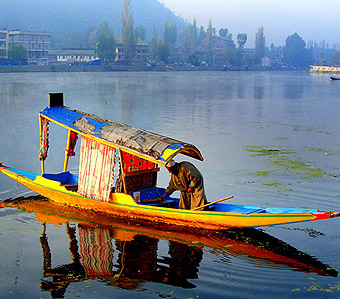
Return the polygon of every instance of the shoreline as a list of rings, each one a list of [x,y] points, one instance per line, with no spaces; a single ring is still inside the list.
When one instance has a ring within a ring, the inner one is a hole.
[[[277,68],[273,69],[265,68],[237,69],[230,69],[222,67],[223,66],[218,67],[194,66],[196,67],[184,66],[157,66],[149,67],[151,66],[131,65],[103,65],[99,66],[91,65],[47,65],[43,66],[31,65],[18,65],[6,66],[0,65],[0,73],[7,73],[30,72],[130,72],[160,72],[183,71],[291,71],[297,69],[283,69]]]

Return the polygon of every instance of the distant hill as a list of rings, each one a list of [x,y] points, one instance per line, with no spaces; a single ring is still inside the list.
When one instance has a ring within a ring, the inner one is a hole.
[[[97,27],[105,20],[108,22],[110,27],[114,29],[115,34],[121,34],[121,23],[120,18],[124,0],[23,0],[0,0],[1,13],[0,16],[0,28],[6,28],[10,30],[19,29],[22,31],[28,31],[33,27],[49,32],[54,33],[53,40],[56,44],[62,40],[62,33],[64,29],[68,29],[72,33],[78,33],[85,32],[89,27],[93,26]],[[181,18],[177,16],[171,11],[156,0],[131,0],[132,13],[134,17],[135,27],[142,25],[146,28],[146,40],[149,40],[155,27],[158,36],[163,36],[164,26],[165,22],[170,20],[177,24],[178,32],[186,25],[185,21]]]

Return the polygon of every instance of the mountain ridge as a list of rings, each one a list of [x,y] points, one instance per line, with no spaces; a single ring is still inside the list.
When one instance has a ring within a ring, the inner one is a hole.
[[[113,28],[115,34],[121,34],[121,22],[120,18],[123,5],[123,0],[57,0],[32,0],[28,1],[12,0],[13,1],[0,0],[0,5],[2,13],[0,17],[0,29],[6,28],[10,30],[14,30],[29,31],[32,26],[38,28],[44,31],[53,33],[53,41],[57,43],[62,40],[62,33],[64,29],[69,29],[71,33],[80,33],[84,32],[90,27],[98,27],[103,21],[107,21],[110,27]],[[158,0],[131,0],[131,10],[133,14],[135,27],[142,25],[146,28],[146,40],[150,39],[155,29],[158,36],[163,36],[165,22],[169,20],[177,24],[178,32],[186,26],[186,21],[164,6]]]

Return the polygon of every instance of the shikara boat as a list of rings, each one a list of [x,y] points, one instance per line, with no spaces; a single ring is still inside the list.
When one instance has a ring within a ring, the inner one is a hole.
[[[37,193],[57,203],[95,212],[171,225],[214,230],[224,230],[235,227],[252,227],[327,219],[340,216],[340,213],[332,211],[321,211],[317,209],[279,208],[267,208],[221,203],[223,199],[212,202],[202,210],[191,210],[179,209],[179,199],[167,196],[164,201],[160,197],[165,193],[165,189],[157,186],[157,172],[179,153],[199,160],[203,160],[201,153],[194,145],[122,124],[93,115],[68,108],[64,106],[63,94],[54,93],[49,95],[49,106],[39,113],[40,125],[40,146],[41,174],[36,174],[0,164],[0,171],[4,174]],[[47,156],[49,131],[49,123],[54,123],[68,130],[68,136],[62,173],[45,173],[44,162]],[[81,141],[78,176],[67,171],[69,157],[73,156],[76,143],[80,135]]]

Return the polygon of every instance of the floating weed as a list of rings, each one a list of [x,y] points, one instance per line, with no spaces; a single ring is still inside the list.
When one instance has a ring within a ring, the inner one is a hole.
[[[266,158],[265,162],[269,165],[266,167],[271,170],[257,171],[256,176],[260,177],[264,177],[269,176],[272,172],[280,173],[293,174],[298,175],[301,179],[320,178],[328,174],[320,168],[313,168],[309,163],[295,159],[294,161],[290,156],[297,153],[289,151],[285,151],[278,149],[268,149],[262,146],[246,146],[245,150],[251,153],[251,157],[264,157]]]
[[[328,288],[324,288],[319,285],[320,284],[314,283],[308,288],[305,289],[308,291],[317,291],[322,292],[333,293],[335,291],[340,291],[340,286],[339,284],[333,285],[328,285]]]
[[[247,146],[245,147],[246,151],[253,153],[252,155],[253,157],[262,156],[275,156],[285,154],[292,154],[295,152],[284,152],[278,149],[266,149],[265,147],[261,146]]]
[[[314,282],[311,286],[303,288],[304,291],[313,292],[320,292],[333,293],[339,291],[340,291],[340,285],[339,283],[332,285],[328,285],[328,287],[326,288],[322,287],[317,283]],[[290,290],[293,292],[301,291],[302,289],[300,288]],[[314,279],[308,278],[311,280],[316,280]]]
[[[322,131],[312,128],[308,128],[298,125],[292,125],[290,124],[278,123],[283,126],[292,127],[295,132],[301,131],[308,132],[316,133],[321,134],[325,134],[329,135],[331,133],[323,131]]]
[[[256,176],[261,177],[268,177],[270,174],[270,172],[268,171],[256,171]]]
[[[281,187],[282,185],[281,183],[277,182],[265,182],[261,184],[263,185],[271,187]]]

